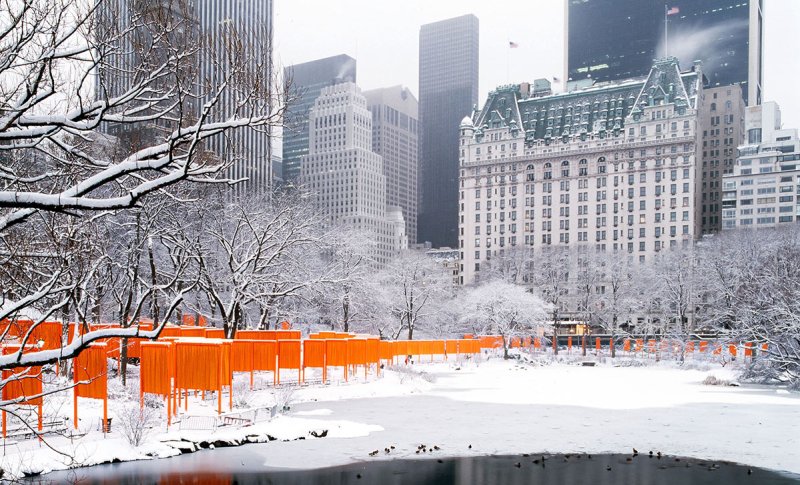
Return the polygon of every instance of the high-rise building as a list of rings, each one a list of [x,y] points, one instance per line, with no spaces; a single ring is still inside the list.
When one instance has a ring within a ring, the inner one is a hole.
[[[224,79],[231,87],[222,93],[214,119],[219,121],[233,117],[249,117],[251,108],[259,111],[272,110],[276,100],[272,99],[274,67],[273,62],[273,0],[193,0],[197,13],[202,38],[207,47],[200,59],[200,75],[203,80],[213,80],[212,85],[217,85]],[[234,179],[247,179],[233,189],[238,194],[249,192],[263,193],[272,187],[271,132],[262,127],[257,129],[249,128],[237,129],[224,136],[214,137],[209,140],[209,148],[224,160],[233,162],[228,175]],[[260,92],[252,93],[254,80],[260,77],[259,83],[269,87],[269,93]],[[248,95],[266,99],[257,99],[238,108],[243,97]],[[240,49],[243,54],[239,59],[233,49]],[[233,66],[242,73],[236,76]]]
[[[323,88],[316,100],[309,116],[309,152],[301,161],[301,181],[316,198],[318,209],[325,217],[326,224],[343,224],[361,232],[374,243],[373,258],[379,264],[385,264],[401,250],[408,247],[402,211],[396,207],[387,206],[386,187],[382,157],[372,151],[372,117],[367,107],[367,101],[354,83],[346,82]]]
[[[797,223],[800,219],[800,170],[800,140],[797,129],[782,129],[781,124],[781,114],[778,105],[772,101],[762,105],[747,107],[745,119],[746,140],[738,148],[738,156],[732,172],[723,176],[722,221],[722,230],[739,229],[754,229],[778,227]]]
[[[126,32],[118,50],[107,55],[109,69],[103,69],[97,79],[97,96],[120,94],[131,88],[141,75],[167,62],[174,50],[185,46],[187,58],[175,68],[175,74],[185,76],[181,81],[192,86],[191,93],[180,106],[184,125],[198,118],[203,104],[214,99],[213,110],[208,121],[220,121],[238,116],[250,116],[253,109],[259,113],[272,110],[272,79],[273,1],[269,0],[110,0],[98,4],[97,36],[112,39],[115,33]],[[271,134],[263,129],[240,128],[204,141],[204,146],[212,155],[231,165],[226,177],[246,181],[236,186],[236,192],[269,190],[271,183]],[[163,117],[148,124],[120,125],[108,124],[104,129],[135,149],[143,144],[165,136],[178,126],[172,117]],[[176,79],[168,75],[160,81],[165,90],[175,85]],[[156,39],[147,25],[158,25],[157,33],[166,35]],[[253,84],[264,85],[267,92],[252,93]],[[216,100],[216,89],[224,83],[227,87]],[[158,106],[162,108],[176,100],[169,98]],[[241,103],[243,94],[251,96],[248,103]],[[243,54],[237,57],[230,51],[239,48]],[[131,22],[136,18],[140,27]]]
[[[491,92],[480,113],[464,119],[460,126],[461,148],[459,249],[461,262],[460,277],[463,284],[474,282],[486,262],[516,247],[538,251],[553,246],[623,252],[642,262],[661,250],[688,246],[701,232],[696,207],[700,194],[697,183],[699,154],[698,107],[703,91],[702,74],[699,63],[682,73],[675,57],[656,61],[648,76],[554,95],[540,94],[527,83],[501,87]]]
[[[419,37],[419,110],[421,127],[420,146],[418,242],[430,241],[434,247],[455,246],[458,240],[458,170],[459,150],[458,124],[464,116],[470,115],[478,100],[479,36],[479,21],[474,15],[466,15],[421,26]]]
[[[669,2],[661,0],[567,0],[568,4],[567,19],[567,79],[577,80],[589,77],[598,81],[617,80],[646,75],[654,58],[666,55],[678,57],[682,64],[687,65],[695,60],[701,60],[710,87],[740,84],[747,104],[760,104],[762,87],[763,0],[676,0]],[[668,8],[667,36],[665,41],[665,14]]]
[[[699,126],[698,131],[702,131],[701,176],[699,182],[701,186],[700,212],[701,232],[707,234],[720,231],[722,223],[722,186],[723,176],[733,173],[738,147],[743,142],[745,109],[740,85],[731,85],[705,89],[701,97],[699,113]]]
[[[405,232],[410,241],[416,241],[417,231],[418,191],[417,185],[418,159],[418,105],[417,100],[406,87],[398,86],[372,90],[364,92],[368,108],[372,114],[372,150],[383,157],[384,174],[386,181],[386,189],[387,205],[401,207],[406,226]]]
[[[340,55],[289,66],[284,69],[284,81],[290,85],[290,98],[283,127],[283,150],[282,154],[283,172],[283,181],[296,183],[301,173],[301,161],[309,152],[309,112],[324,88],[344,82],[356,83],[356,60],[347,55]]]

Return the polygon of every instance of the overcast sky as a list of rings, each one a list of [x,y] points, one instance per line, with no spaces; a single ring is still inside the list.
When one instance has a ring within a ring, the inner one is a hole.
[[[480,81],[479,102],[483,103],[488,92],[501,84],[562,76],[564,69],[564,1],[559,0],[377,0],[275,0],[275,23],[276,59],[279,65],[288,65],[344,53],[357,59],[358,83],[363,90],[400,84],[407,86],[418,95],[418,39],[419,25],[468,13],[474,13],[480,20]],[[765,0],[764,99],[776,101],[782,106],[784,127],[800,129],[800,58],[798,54],[798,30],[800,26],[800,0]],[[520,48],[508,49],[508,41],[515,41]]]

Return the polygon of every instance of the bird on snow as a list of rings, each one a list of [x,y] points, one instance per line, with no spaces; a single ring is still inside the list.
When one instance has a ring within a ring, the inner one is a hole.
[[[514,466],[518,468],[521,468],[521,464],[520,462],[516,462]]]
[[[633,455],[636,456],[638,455],[638,450],[635,448],[633,448]]]
[[[370,451],[369,456],[376,456],[378,454],[379,450],[375,450],[371,452]]]

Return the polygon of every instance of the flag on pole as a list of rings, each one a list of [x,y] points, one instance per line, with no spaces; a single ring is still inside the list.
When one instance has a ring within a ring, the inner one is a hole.
[[[519,46],[516,42],[510,41],[509,42],[509,48],[518,48]]]
[[[676,6],[669,9],[666,13],[666,15],[670,16],[672,15],[676,15],[680,13],[679,7]]]

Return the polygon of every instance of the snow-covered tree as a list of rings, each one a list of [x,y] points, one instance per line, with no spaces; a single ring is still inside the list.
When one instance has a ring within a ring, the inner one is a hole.
[[[130,18],[124,30],[105,22],[103,1],[86,3],[73,0],[21,0],[0,6],[0,249],[3,301],[0,320],[36,312],[43,317],[33,324],[56,317],[88,323],[108,280],[109,256],[118,270],[134,268],[110,255],[99,227],[105,219],[153,198],[181,198],[174,190],[182,182],[232,184],[228,169],[238,159],[214,156],[206,147],[214,140],[223,140],[237,130],[259,130],[268,133],[281,122],[286,92],[276,80],[269,78],[268,57],[256,58],[261,49],[242,49],[241,35],[232,28],[214,41],[214,55],[203,55],[210,62],[224,62],[226,67],[210,78],[201,76],[195,68],[199,54],[209,54],[209,39],[198,38],[173,14],[171,1],[152,6],[147,12],[113,12]],[[192,288],[184,286],[180,274],[154,276],[149,268],[137,276],[135,299],[122,305],[133,309],[130,316],[141,315],[141,309],[158,312],[164,322],[172,316]],[[43,364],[71,358],[92,341],[109,336],[156,336],[161,328],[146,332],[135,327],[91,332],[58,350],[0,355],[0,368]],[[146,266],[151,266],[150,250],[159,251],[156,239],[140,237],[136,250],[144,250]],[[139,61],[128,66],[119,61],[130,54]],[[166,260],[185,261],[184,255],[170,253]],[[235,105],[225,104],[224,100],[235,100]]]
[[[549,304],[550,317],[553,330],[553,353],[558,354],[558,347],[557,343],[561,309],[564,306],[570,283],[570,270],[571,256],[570,252],[566,247],[558,246],[547,246],[534,253],[530,272],[532,285],[536,294]]]
[[[454,290],[452,278],[445,266],[420,251],[406,250],[386,266],[378,277],[380,282],[384,300],[387,310],[392,317],[392,324],[385,332],[381,331],[381,335],[386,335],[396,339],[405,329],[409,340],[413,339],[414,333],[420,325],[433,318],[439,309],[437,303],[452,296]]]
[[[504,357],[507,359],[511,338],[529,336],[548,326],[546,322],[550,306],[522,286],[499,280],[495,280],[480,284],[464,291],[457,300],[461,309],[461,322],[467,325],[474,333],[503,336]]]
[[[613,340],[619,333],[621,318],[630,318],[639,306],[635,297],[634,278],[637,268],[633,266],[630,255],[622,250],[598,254],[598,259],[602,268],[602,279],[601,284],[605,290],[600,296],[602,305],[599,310],[601,321]],[[616,345],[611,350],[612,359],[616,354]]]

